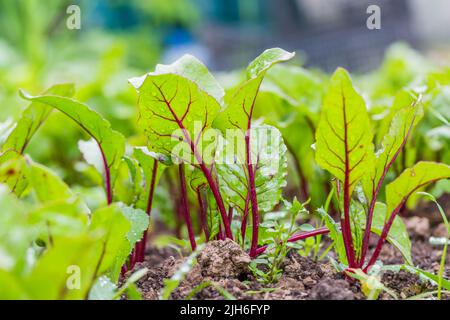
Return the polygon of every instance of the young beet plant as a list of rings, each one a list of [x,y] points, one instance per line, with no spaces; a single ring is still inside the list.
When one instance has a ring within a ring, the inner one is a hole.
[[[423,111],[420,102],[420,96],[409,92],[402,92],[395,98],[394,107],[398,110],[392,120],[388,134],[384,138],[380,149],[374,153],[373,136],[369,118],[363,98],[355,91],[349,76],[345,70],[339,68],[333,75],[328,92],[325,97],[316,134],[316,160],[319,165],[336,177],[336,187],[340,213],[340,231],[328,217],[324,217],[331,236],[335,242],[338,255],[342,263],[353,269],[363,268],[365,272],[375,263],[386,240],[398,248],[408,263],[412,263],[410,254],[411,244],[404,225],[398,214],[409,198],[414,192],[432,182],[450,177],[450,166],[432,162],[420,162],[403,172],[385,188],[386,204],[377,201],[385,179],[390,169],[405,145],[415,126],[422,116]],[[371,233],[379,234],[379,239],[370,259],[366,263]]]
[[[148,218],[145,212],[134,207],[120,203],[121,193],[118,188],[113,190],[120,174],[123,163],[130,159],[125,155],[125,138],[119,133],[111,129],[110,123],[86,105],[70,98],[74,91],[72,84],[54,85],[44,95],[34,96],[22,92],[22,97],[31,101],[14,128],[9,132],[0,154],[0,181],[6,185],[15,196],[9,197],[12,204],[22,198],[27,200],[21,202],[17,217],[12,217],[11,221],[17,221],[23,243],[13,241],[15,250],[11,250],[16,268],[9,274],[12,283],[19,286],[28,293],[19,297],[33,297],[39,291],[39,297],[49,299],[61,299],[65,298],[82,299],[87,297],[91,288],[98,292],[105,285],[110,286],[111,291],[117,290],[114,283],[118,281],[122,267],[126,262],[134,247],[148,226]],[[102,174],[106,194],[104,203],[100,203],[100,208],[90,209],[82,196],[68,186],[58,175],[48,168],[34,162],[24,154],[31,139],[48,117],[54,108],[75,122],[91,137],[90,141],[80,144],[87,161],[95,165]],[[79,290],[67,290],[67,283],[64,275],[73,261],[73,257],[77,258],[76,264],[84,274]],[[24,249],[38,246],[41,256],[36,255],[38,261],[28,266],[20,261],[26,256]],[[24,281],[25,265],[33,276]],[[44,278],[48,285],[43,289],[41,285]],[[1,198],[5,198],[4,185]],[[20,220],[20,214],[26,219]]]
[[[129,81],[139,93],[139,124],[148,137],[149,149],[168,156],[179,165],[178,169],[180,184],[180,210],[187,227],[191,246],[194,250],[196,243],[189,210],[187,179],[197,199],[199,208],[200,224],[208,240],[214,237],[221,239],[239,237],[244,245],[250,211],[252,222],[252,231],[250,255],[256,257],[258,250],[259,215],[270,210],[280,202],[282,188],[286,183],[286,148],[278,130],[273,127],[265,126],[252,127],[252,116],[259,88],[268,69],[276,63],[291,59],[295,55],[280,49],[269,49],[254,60],[247,69],[247,80],[234,91],[227,94],[209,72],[206,67],[193,57],[186,55],[171,65],[158,65],[155,71]],[[241,227],[235,236],[231,227],[235,211],[241,214]],[[216,220],[207,213],[214,209],[219,213],[221,222]]]
[[[77,123],[93,140],[98,147],[100,154],[101,163],[100,168],[103,174],[107,200],[108,205],[113,203],[113,185],[123,156],[125,152],[125,139],[123,135],[118,132],[111,129],[110,123],[103,118],[96,112],[89,108],[88,106],[77,101],[66,97],[56,95],[52,93],[39,96],[32,96],[24,92],[21,92],[23,98],[35,103],[38,107],[30,108],[30,122],[25,122],[25,126],[33,122],[33,134],[48,116],[52,108],[58,110]],[[20,127],[7,139],[12,142],[16,141],[16,136],[21,134],[22,129]],[[40,121],[36,121],[34,112],[39,114]],[[93,162],[92,157],[87,156],[88,162]],[[32,134],[26,137],[27,140],[31,139]],[[7,143],[5,148],[10,148]]]
[[[150,152],[145,148],[136,147],[130,157],[125,154],[126,141],[122,134],[111,129],[110,123],[86,105],[70,98],[62,96],[73,94],[73,85],[55,85],[45,95],[35,96],[22,92],[22,97],[33,102],[25,112],[23,118],[9,136],[3,147],[4,151],[14,156],[18,153],[22,153],[31,138],[48,116],[53,108],[58,110],[74,121],[92,138],[88,142],[80,141],[79,146],[87,162],[97,168],[103,177],[107,204],[111,205],[116,201],[121,201],[128,205],[145,211],[150,218],[155,188],[165,168],[171,164],[169,159],[162,154]],[[141,240],[136,243],[129,260],[129,267],[132,268],[136,262],[142,262],[144,259],[147,235],[145,231]],[[132,193],[132,199],[128,200],[126,195],[121,192],[123,181],[129,177],[118,179],[124,166],[134,182],[133,190],[127,193]]]

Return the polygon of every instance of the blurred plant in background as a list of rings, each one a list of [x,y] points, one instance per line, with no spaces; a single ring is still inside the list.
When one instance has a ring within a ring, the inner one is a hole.
[[[5,127],[20,115],[25,106],[18,96],[18,89],[23,88],[33,93],[41,92],[51,84],[76,80],[77,92],[76,99],[90,104],[96,110],[100,112],[119,130],[128,135],[135,135],[135,95],[124,79],[143,72],[160,60],[165,42],[179,29],[188,31],[199,19],[199,12],[191,1],[181,0],[167,1],[163,0],[139,1],[71,1],[59,0],[44,4],[36,0],[11,1],[7,0],[0,0],[0,106],[0,122],[4,122]],[[85,137],[75,126],[67,125],[59,114],[53,114],[39,133],[39,143],[31,145],[28,152],[37,160],[48,164],[70,181],[77,180],[78,174],[66,165],[79,156],[77,141]],[[81,30],[70,30],[66,27],[67,7],[72,4],[80,5],[82,23]],[[64,153],[58,151],[60,145],[68,146]]]

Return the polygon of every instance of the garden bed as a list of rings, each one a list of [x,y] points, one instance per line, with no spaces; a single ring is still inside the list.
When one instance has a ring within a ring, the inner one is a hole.
[[[336,271],[331,263],[323,261],[317,262],[308,257],[302,257],[292,249],[283,262],[283,274],[277,283],[266,285],[259,283],[253,276],[248,268],[250,257],[236,244],[230,240],[209,242],[199,255],[198,262],[187,274],[185,278],[169,297],[173,299],[225,299],[223,295],[216,288],[223,288],[236,299],[317,300],[337,299],[342,300],[358,300],[365,299],[358,282],[350,281],[341,273]],[[426,271],[438,273],[443,248],[430,245],[428,240],[430,236],[443,236],[442,224],[435,219],[439,214],[425,206],[414,212],[414,216],[404,219],[409,228],[412,244],[412,258],[415,265]],[[168,248],[160,249],[151,246],[147,252],[145,262],[138,264],[135,269],[146,267],[150,271],[137,283],[145,300],[159,299],[165,280],[171,278],[185,260],[177,251]],[[414,274],[403,270],[398,272],[385,271],[380,281],[403,299],[412,297],[437,289],[433,285]],[[385,245],[379,257],[385,265],[395,265],[403,263],[402,255],[390,245]],[[210,285],[193,295],[193,290],[205,282],[213,282],[217,287]],[[450,277],[450,262],[448,258],[444,272],[444,278]],[[378,299],[393,299],[389,294],[382,292]],[[372,250],[378,239],[374,238],[370,247]],[[448,204],[448,197],[443,197],[441,203]],[[422,218],[425,209],[430,218]],[[444,294],[442,299],[450,299],[449,295]]]

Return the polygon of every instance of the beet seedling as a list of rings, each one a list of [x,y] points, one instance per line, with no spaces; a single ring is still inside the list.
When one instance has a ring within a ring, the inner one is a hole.
[[[288,219],[288,222],[280,221],[279,217],[275,216],[265,220],[260,227],[265,228],[264,232],[267,236],[269,243],[265,246],[258,249],[256,254],[260,255],[251,262],[250,268],[259,281],[266,284],[276,282],[282,274],[282,270],[281,266],[289,250],[293,248],[299,248],[299,244],[294,241],[289,241],[297,231],[306,229],[307,225],[299,227],[296,226],[296,221],[299,214],[308,212],[303,205],[295,198],[292,203],[283,200],[287,210],[284,212]],[[265,266],[262,268],[258,267],[261,265]]]
[[[422,116],[423,111],[420,105],[420,97],[412,93],[403,92],[400,101],[405,105],[393,116],[389,132],[384,138],[380,149],[375,154],[370,121],[363,98],[355,91],[349,76],[345,70],[339,68],[333,75],[328,92],[324,100],[320,119],[316,134],[316,159],[318,164],[336,177],[337,193],[341,212],[340,231],[333,233],[341,259],[350,268],[370,268],[376,261],[385,241],[389,241],[400,250],[407,262],[411,263],[410,252],[410,242],[403,222],[397,215],[408,199],[415,191],[433,182],[450,177],[450,166],[431,162],[420,162],[411,168],[406,170],[396,179],[386,186],[386,205],[377,201],[382,187],[389,170],[404,147],[414,127]],[[371,231],[381,236],[370,259],[366,261]],[[343,246],[338,241],[342,234]]]
[[[118,132],[111,129],[110,123],[103,118],[98,113],[91,109],[86,105],[72,99],[60,96],[50,95],[32,96],[22,91],[22,97],[30,101],[59,110],[61,112],[77,123],[85,132],[94,139],[100,149],[104,181],[108,204],[113,203],[113,186],[121,159],[125,152],[125,139],[123,135]]]
[[[264,126],[252,127],[252,117],[255,101],[265,74],[272,65],[292,58],[293,54],[280,49],[271,49],[266,51],[252,62],[247,69],[248,79],[232,95],[224,106],[224,91],[202,63],[191,56],[185,56],[170,65],[157,65],[155,72],[129,80],[139,93],[140,125],[148,137],[149,149],[167,155],[180,165],[179,173],[181,184],[182,206],[184,219],[188,227],[191,246],[195,249],[195,240],[188,211],[186,179],[196,195],[200,209],[201,222],[204,230],[208,221],[208,211],[212,208],[217,208],[222,222],[217,225],[217,232],[205,230],[208,237],[217,236],[218,239],[233,238],[231,226],[234,211],[241,213],[242,220],[240,234],[244,242],[250,210],[252,222],[252,233],[250,254],[255,257],[258,249],[259,215],[270,210],[280,201],[282,188],[285,184],[286,168],[286,148],[278,130],[272,127]],[[225,133],[228,129],[237,131],[238,143],[245,147],[242,152],[234,150],[229,155],[227,148],[220,148],[230,143]],[[259,131],[267,134],[273,138],[267,141],[258,138]],[[274,150],[278,166],[274,167],[270,157]],[[184,165],[190,168],[189,175],[185,173]],[[213,204],[210,200],[208,194],[212,194]],[[217,160],[226,159],[225,164]],[[222,134],[213,128],[220,128]],[[200,190],[206,190],[206,196]]]

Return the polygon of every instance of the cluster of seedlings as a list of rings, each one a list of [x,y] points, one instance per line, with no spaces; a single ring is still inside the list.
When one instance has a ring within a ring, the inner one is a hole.
[[[444,76],[428,79],[427,86],[400,90],[388,99],[392,106],[386,106],[386,94],[371,93],[370,107],[358,91],[346,70],[338,68],[331,77],[285,63],[294,58],[294,54],[278,48],[265,51],[249,64],[245,74],[236,75],[233,84],[224,88],[200,61],[188,54],[169,65],[158,65],[155,71],[129,80],[138,94],[138,137],[126,137],[111,128],[111,124],[87,105],[72,98],[75,88],[70,84],[55,85],[43,94],[35,96],[21,90],[21,97],[31,103],[16,123],[5,131],[0,156],[0,198],[2,209],[0,239],[0,282],[10,283],[6,297],[62,299],[140,297],[135,282],[148,270],[142,269],[130,275],[136,264],[144,261],[149,240],[147,231],[158,231],[152,222],[154,214],[163,215],[163,203],[172,204],[165,217],[182,245],[185,240],[196,255],[205,242],[229,239],[248,252],[254,277],[263,283],[275,283],[283,272],[281,266],[289,250],[299,250],[306,256],[333,258],[334,265],[350,279],[355,278],[363,282],[378,270],[380,250],[387,241],[402,253],[406,268],[415,269],[411,256],[411,243],[404,222],[398,215],[406,205],[415,201],[416,193],[434,182],[450,178],[450,166],[445,164],[448,154],[440,151],[438,157],[421,157],[420,136],[414,139],[414,132],[429,110],[438,113],[432,105],[444,85]],[[34,161],[26,153],[29,142],[54,109],[74,122],[89,136],[89,140],[79,142],[79,148],[86,162],[94,168],[105,191],[104,204],[92,206],[76,188],[70,188],[55,171]],[[78,291],[67,288],[67,268],[75,264],[82,272]],[[450,290],[441,273],[430,280]],[[165,190],[166,198],[158,200],[158,191]],[[42,283],[51,277],[52,281],[41,291]],[[368,250],[374,240],[376,248]]]

